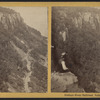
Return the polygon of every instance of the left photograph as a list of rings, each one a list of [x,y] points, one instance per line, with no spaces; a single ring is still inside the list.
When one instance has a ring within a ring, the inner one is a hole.
[[[45,93],[47,92],[47,88],[48,64],[48,8],[46,7],[0,7],[0,92],[2,93],[6,92],[17,93]]]

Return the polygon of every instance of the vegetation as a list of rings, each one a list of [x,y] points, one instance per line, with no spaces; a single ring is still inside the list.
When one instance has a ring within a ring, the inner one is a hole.
[[[52,46],[53,44],[55,48],[52,51],[52,67],[56,66],[56,68],[52,68],[52,71],[57,70],[57,71],[61,71],[62,70],[58,62],[60,58],[62,52],[67,52],[66,58],[65,59],[67,67],[69,68],[72,73],[73,73],[78,77],[79,85],[80,86],[87,92],[97,92],[95,83],[98,84],[99,78],[96,78],[99,76],[100,70],[99,65],[100,67],[100,35],[99,33],[100,31],[96,29],[92,29],[91,25],[83,20],[82,21],[82,27],[81,29],[76,27],[75,26],[72,21],[72,18],[78,17],[79,16],[79,12],[81,13],[90,12],[93,17],[94,21],[94,25],[97,27],[99,27],[100,23],[96,21],[95,15],[98,14],[99,14],[100,10],[96,8],[78,7],[64,7],[66,8],[60,7],[54,7],[52,11]],[[60,37],[59,34],[60,31],[65,29],[66,27],[68,28],[68,32],[69,38],[67,37],[65,44],[63,42]],[[64,46],[65,45],[65,48]]]
[[[43,55],[46,56],[47,48],[47,44],[44,42],[46,41],[45,39],[43,40],[44,37],[42,36],[40,32],[35,29],[30,27],[23,22],[22,19],[22,17],[20,22],[20,18],[17,18],[21,16],[17,16],[17,14],[19,14],[14,11],[6,8],[0,7],[0,13],[1,13],[5,16],[4,21],[3,25],[2,23],[2,18],[0,21],[0,92],[9,92],[9,85],[11,85],[12,89],[13,89],[17,92],[25,92],[24,89],[24,84],[23,77],[24,79],[27,72],[28,74],[27,62],[24,56],[20,55],[19,51],[18,53],[18,50],[21,50],[23,54],[27,54],[29,50],[32,50],[30,54],[37,62],[38,64],[39,55]],[[43,88],[45,88],[42,92],[47,89],[46,86],[47,86],[46,81],[47,83],[47,68],[44,67],[44,66],[37,64],[35,64],[36,67],[34,72],[34,70],[32,70],[32,74],[33,73],[36,71],[37,71],[35,74],[39,73],[38,74],[36,77],[37,83],[42,86],[40,86],[38,89],[39,90],[34,90],[34,92],[40,90],[40,87]],[[7,29],[4,28],[5,25],[8,25],[9,28]],[[18,49],[17,51],[12,44],[13,43]],[[9,19],[8,15],[9,13],[12,19]],[[34,80],[31,80],[32,84],[35,84]],[[13,15],[14,13],[16,18],[13,18]],[[15,23],[10,23],[10,21],[13,22]],[[42,72],[38,72],[41,70]],[[41,78],[40,81],[39,80],[39,78]],[[37,70],[40,69],[39,71]],[[30,62],[32,62],[31,60]],[[43,74],[41,73],[43,72]],[[43,77],[43,81],[42,79]],[[39,84],[38,82],[39,81]]]
[[[31,80],[33,80],[35,81],[31,81],[29,84],[29,85],[32,89],[32,92],[36,91],[34,92],[41,92],[39,93],[44,92],[48,91],[47,90],[47,80],[46,82],[47,78],[47,68],[46,67],[41,65],[41,64],[38,63],[38,61],[32,64],[32,71],[35,73],[32,73]]]

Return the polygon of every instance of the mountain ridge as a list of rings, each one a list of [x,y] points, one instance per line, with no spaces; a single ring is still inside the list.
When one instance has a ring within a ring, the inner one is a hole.
[[[1,8],[0,6],[0,48],[2,48],[0,51],[1,54],[0,59],[1,64],[0,67],[1,71],[0,72],[0,83],[1,81],[0,88],[0,92],[46,92],[47,90],[47,65],[46,67],[43,65],[42,64],[47,62],[46,58],[47,52],[47,40],[42,36],[40,32],[24,23],[24,21],[20,14],[15,12],[14,10],[11,10],[7,8]],[[37,72],[32,69],[37,69],[37,67],[33,65],[36,63],[41,68],[41,72],[39,73],[38,73],[40,77],[37,77],[36,74]],[[41,80],[38,78],[42,77],[41,76],[42,73],[44,76]],[[36,77],[36,81],[32,80]],[[41,82],[40,81],[42,82],[41,85],[37,85]],[[40,57],[41,54],[44,57]],[[43,63],[40,63],[40,62],[41,61]],[[8,72],[5,73],[5,71],[6,71]],[[44,86],[44,87],[42,86],[43,84]],[[4,76],[4,72],[5,74]],[[35,85],[35,89],[34,87]]]

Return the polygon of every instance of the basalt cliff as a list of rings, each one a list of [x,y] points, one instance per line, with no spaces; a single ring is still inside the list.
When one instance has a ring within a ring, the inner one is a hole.
[[[59,72],[59,77],[68,77],[67,72],[64,72],[60,64],[59,65],[59,60],[62,52],[66,52],[67,54],[65,58],[65,61],[66,65],[72,74],[74,74],[74,77],[73,79],[77,78],[77,81],[70,80],[70,75],[67,79],[72,82],[69,84],[66,83],[69,82],[64,80],[66,79],[63,79],[65,88],[61,91],[66,92],[100,92],[100,9],[96,8],[88,7],[53,7],[52,10],[52,46],[54,46],[54,48],[52,50],[52,74],[54,74],[55,71],[56,73],[56,77]],[[63,37],[61,33],[63,31],[65,31],[65,33],[67,28],[67,32],[66,38]],[[61,86],[61,84],[57,86],[60,88]],[[52,89],[52,91],[56,91],[57,90],[53,90],[54,86]],[[54,79],[52,80],[54,83]],[[55,83],[57,84],[57,80]],[[53,75],[51,76],[54,78]],[[73,75],[71,75],[72,76],[73,78]],[[65,42],[64,40],[65,38]],[[76,91],[75,89],[76,87]]]
[[[20,15],[20,14],[11,9],[7,8],[0,7],[0,92],[46,92],[47,90],[47,38],[41,35],[41,33],[37,30],[29,26],[25,23],[24,22],[23,18]]]

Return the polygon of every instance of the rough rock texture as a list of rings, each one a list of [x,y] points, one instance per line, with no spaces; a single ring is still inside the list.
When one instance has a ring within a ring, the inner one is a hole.
[[[54,47],[54,49],[52,49],[52,74],[54,71],[58,71],[63,73],[63,71],[60,64],[59,65],[59,60],[62,52],[66,52],[67,54],[65,58],[66,65],[69,69],[71,73],[72,73],[77,77],[78,81],[78,87],[83,88],[85,92],[100,92],[100,69],[100,28],[100,10],[96,8],[88,7],[53,7],[52,12],[52,44]],[[65,31],[66,33],[66,27],[67,29],[66,40],[64,43],[63,38],[63,37],[61,34],[61,32]],[[68,93],[67,89],[66,90]]]
[[[23,19],[20,15],[20,14],[10,9],[6,8],[0,7],[0,92],[46,92],[47,90],[47,38],[41,35],[41,33],[35,29],[30,27],[24,23]]]

